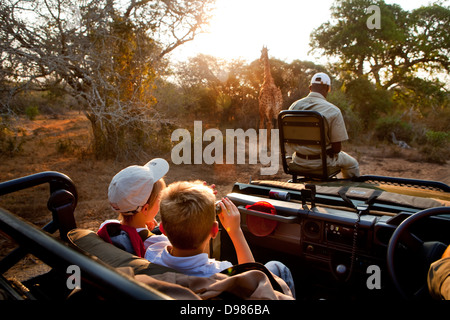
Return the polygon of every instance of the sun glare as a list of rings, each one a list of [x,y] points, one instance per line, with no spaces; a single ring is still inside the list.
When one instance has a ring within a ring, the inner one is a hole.
[[[198,35],[195,41],[181,48],[177,55],[182,59],[194,52],[206,54],[229,60],[234,59],[244,59],[248,61],[252,61],[259,58],[261,49],[264,45],[269,48],[269,55],[283,60],[304,59],[309,51],[309,36],[311,31],[329,18],[329,6],[330,0],[321,1],[313,6],[304,1],[294,0],[280,0],[276,1],[262,0],[217,0],[217,8],[208,28],[209,33]]]
[[[322,0],[311,2],[299,0],[217,0],[216,4],[217,8],[210,22],[208,33],[198,35],[195,40],[180,47],[174,56],[175,60],[182,60],[200,53],[210,55],[227,60],[238,59],[243,59],[250,62],[259,58],[262,46],[268,46],[270,57],[289,62],[296,59],[323,63],[323,57],[310,54],[310,35],[313,30],[330,19],[330,8],[335,0]],[[396,3],[406,10],[411,10],[427,4],[428,0],[384,0],[388,3]]]

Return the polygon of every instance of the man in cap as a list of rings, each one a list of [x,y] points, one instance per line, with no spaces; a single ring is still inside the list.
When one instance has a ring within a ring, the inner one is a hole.
[[[325,125],[328,157],[327,162],[328,166],[333,166],[340,167],[344,179],[359,176],[359,165],[356,159],[342,151],[342,142],[348,140],[348,136],[342,114],[339,108],[327,101],[326,98],[331,89],[331,81],[329,76],[324,73],[316,73],[311,80],[310,87],[310,92],[308,96],[295,102],[290,106],[289,110],[309,110],[318,112],[325,118]],[[305,147],[293,146],[294,151],[293,158],[293,162],[301,166],[313,169],[317,168],[321,166],[320,151],[320,147]]]
[[[146,249],[150,243],[148,240],[152,234],[151,231],[156,225],[155,217],[159,211],[160,199],[160,193],[166,186],[163,178],[169,169],[169,165],[166,160],[157,158],[150,161],[143,166],[135,165],[130,166],[122,170],[114,176],[109,186],[108,193],[109,202],[113,210],[119,214],[119,220],[106,220],[100,227],[97,233],[101,238],[130,253],[143,257]]]

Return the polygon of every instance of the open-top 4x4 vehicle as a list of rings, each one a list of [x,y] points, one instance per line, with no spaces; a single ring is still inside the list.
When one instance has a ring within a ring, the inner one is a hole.
[[[279,260],[289,267],[294,277],[297,300],[334,299],[365,299],[369,298],[392,299],[410,298],[429,299],[426,281],[429,264],[438,259],[450,242],[450,187],[439,182],[371,176],[362,176],[351,180],[331,179],[327,181],[300,180],[284,182],[270,181],[253,181],[249,183],[236,183],[228,196],[240,210],[242,228],[257,261],[263,263],[270,260]],[[0,294],[3,299],[29,300],[36,299],[58,300],[82,298],[95,299],[138,299],[245,298],[239,295],[240,290],[226,289],[218,296],[202,296],[203,290],[175,281],[174,270],[157,266],[121,250],[98,238],[94,232],[77,228],[74,216],[78,198],[76,188],[70,178],[58,172],[44,172],[0,183],[0,196],[43,184],[49,184],[48,208],[52,214],[51,220],[42,230],[4,209],[0,209],[0,232],[16,242],[18,246],[0,261]],[[30,254],[43,261],[50,268],[42,274],[20,281],[3,276],[25,256]],[[235,261],[234,249],[226,233],[221,231],[220,244],[211,245],[212,254],[224,260]],[[129,266],[135,274],[145,274],[149,280],[145,283],[119,271],[115,268]],[[269,279],[275,292],[274,298],[284,297],[285,293],[273,279]],[[263,202],[272,210],[261,210],[254,205]],[[59,238],[50,234],[59,231]]]

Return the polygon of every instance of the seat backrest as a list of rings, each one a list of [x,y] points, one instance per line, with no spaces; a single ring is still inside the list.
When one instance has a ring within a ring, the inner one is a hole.
[[[282,121],[282,134],[284,137],[284,142],[302,145],[315,145],[320,146],[322,138],[321,135],[321,126],[323,126],[323,118],[319,113],[315,112],[311,113],[311,111],[295,111],[283,112],[280,114]]]
[[[298,174],[306,177],[327,179],[336,174],[336,170],[329,171],[327,167],[325,129],[325,122],[323,116],[319,113],[315,111],[291,110],[284,110],[279,113],[278,120],[280,145],[280,149],[283,166],[285,173],[293,175],[295,180]],[[286,144],[293,144],[301,146],[315,146],[319,147],[321,156],[322,164],[321,170],[302,169],[297,166],[290,166],[288,162]]]

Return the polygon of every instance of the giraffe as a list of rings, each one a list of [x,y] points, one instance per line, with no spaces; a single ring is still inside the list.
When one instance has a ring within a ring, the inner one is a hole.
[[[283,100],[281,91],[275,84],[271,74],[267,47],[263,46],[260,60],[263,64],[264,68],[264,80],[260,90],[259,97],[259,101],[260,129],[267,129],[268,144],[271,140],[272,121],[277,118],[278,114],[282,109]]]

